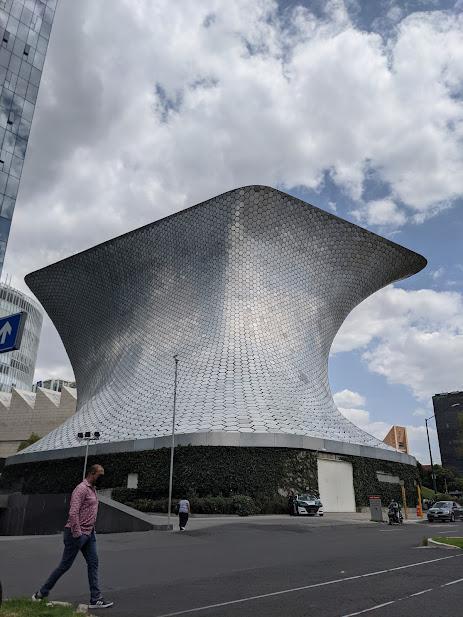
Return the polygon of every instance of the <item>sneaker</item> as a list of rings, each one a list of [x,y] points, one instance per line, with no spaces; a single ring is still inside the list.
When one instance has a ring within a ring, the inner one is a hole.
[[[180,527],[180,531],[184,531],[186,529],[184,527]]]
[[[41,591],[38,591],[33,594],[31,599],[32,599],[33,602],[40,601],[45,598],[44,597],[40,592]]]
[[[88,606],[89,609],[100,609],[112,607],[114,603],[112,602],[107,601],[103,598],[99,598],[98,600],[93,601],[92,600]]]

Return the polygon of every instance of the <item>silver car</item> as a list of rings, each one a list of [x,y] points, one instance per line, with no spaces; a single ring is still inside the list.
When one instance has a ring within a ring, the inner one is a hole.
[[[438,501],[428,510],[427,514],[427,518],[430,523],[436,520],[444,521],[453,522],[458,518],[462,518],[463,514],[463,509],[456,502],[450,501]]]

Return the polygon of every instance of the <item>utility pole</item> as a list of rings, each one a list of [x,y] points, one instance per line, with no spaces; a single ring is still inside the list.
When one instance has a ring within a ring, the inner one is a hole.
[[[88,456],[89,445],[90,441],[96,441],[100,439],[100,432],[96,431],[92,433],[91,431],[87,431],[83,432],[79,432],[76,437],[80,440],[86,440],[86,449],[83,469],[83,473],[82,480],[84,480],[86,476],[86,472]]]
[[[428,445],[430,458],[431,466],[431,473],[433,484],[433,488],[435,496],[437,495],[437,490],[435,472],[434,473],[432,454],[429,435],[428,425],[428,421],[435,417],[434,415],[429,418],[426,418],[425,421],[427,436]]]
[[[174,455],[175,441],[175,425],[176,407],[177,385],[178,363],[178,356],[175,354],[173,357],[175,362],[174,377],[174,385],[173,406],[172,429],[171,449],[170,462],[169,486],[168,509],[168,524],[170,527],[171,515],[171,506],[172,496],[173,476]]]

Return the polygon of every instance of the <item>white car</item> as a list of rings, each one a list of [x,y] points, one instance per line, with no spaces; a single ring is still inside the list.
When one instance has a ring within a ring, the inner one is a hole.
[[[323,507],[322,503],[319,498],[313,495],[307,494],[302,494],[300,495],[296,495],[296,509],[297,515],[322,516],[324,515]]]

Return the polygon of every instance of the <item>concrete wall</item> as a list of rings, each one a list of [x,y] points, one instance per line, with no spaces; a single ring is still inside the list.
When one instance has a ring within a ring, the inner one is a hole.
[[[7,503],[0,503],[0,535],[37,535],[58,533],[62,531],[66,523],[68,515],[70,494],[27,495],[19,493],[14,493],[8,497]],[[159,530],[168,530],[167,524],[154,524],[150,517],[129,507],[114,501],[107,497],[99,495],[99,508],[96,529],[96,533],[114,533]]]
[[[14,389],[9,393],[0,393],[0,458],[15,454],[20,443],[28,438],[33,432],[42,437],[53,430],[75,413],[77,400],[77,391],[73,388],[64,387],[61,393],[39,387],[36,393]]]

